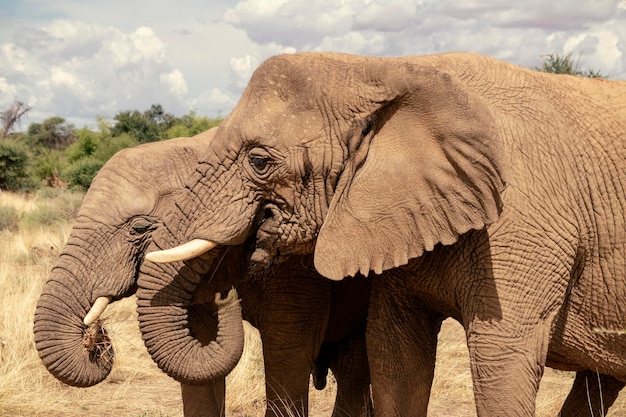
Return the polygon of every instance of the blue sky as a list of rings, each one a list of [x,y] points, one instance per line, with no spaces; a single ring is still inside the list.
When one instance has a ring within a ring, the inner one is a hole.
[[[459,51],[474,51],[528,67],[538,66],[544,54],[572,52],[582,68],[598,69],[616,79],[626,79],[626,0],[528,0],[521,2],[501,0],[287,0],[181,0],[170,2],[139,0],[0,0],[0,109],[4,109],[16,99],[27,102],[33,109],[23,121],[22,128],[51,116],[61,116],[78,127],[95,125],[96,117],[110,118],[121,110],[136,109],[143,110],[158,102],[169,112],[180,116],[192,110],[211,117],[228,114],[239,98],[253,70],[266,58],[277,53],[301,51],[336,51],[379,56],[394,56]]]

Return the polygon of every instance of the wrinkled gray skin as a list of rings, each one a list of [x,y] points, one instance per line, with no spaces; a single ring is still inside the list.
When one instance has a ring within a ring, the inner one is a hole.
[[[341,55],[308,53],[271,57],[256,70],[239,103],[222,125],[187,185],[190,193],[179,205],[185,215],[190,208],[207,207],[193,217],[185,232],[190,239],[205,239],[226,245],[255,239],[254,261],[268,264],[292,253],[314,253],[316,269],[323,275],[337,281],[360,272],[371,277],[372,296],[368,318],[367,339],[374,402],[378,416],[425,415],[432,380],[437,336],[443,317],[455,317],[466,329],[478,416],[534,416],[536,394],[545,365],[578,373],[562,412],[564,416],[599,415],[609,407],[626,381],[626,338],[624,330],[626,297],[626,83],[540,73],[469,53],[386,59]],[[593,412],[584,403],[588,391]]]
[[[268,415],[295,407],[299,410],[307,408],[309,374],[313,370],[316,386],[321,389],[325,385],[327,368],[331,368],[337,377],[339,394],[334,415],[358,415],[362,409],[369,409],[369,380],[364,335],[369,288],[354,284],[332,283],[318,275],[312,266],[312,257],[296,257],[275,268],[267,268],[252,275],[247,267],[249,254],[242,245],[238,247],[219,248],[200,259],[180,264],[183,276],[190,269],[203,272],[197,275],[198,286],[178,312],[190,325],[189,334],[199,341],[204,354],[186,357],[188,366],[195,367],[197,361],[211,367],[211,378],[201,381],[188,381],[180,378],[185,416],[220,416],[224,414],[225,376],[233,368],[240,356],[243,339],[241,315],[259,329],[263,340],[267,380],[268,399],[279,404]],[[110,296],[115,301],[134,293],[144,254],[153,247],[155,241],[177,229],[176,193],[182,186],[182,181],[197,162],[199,149],[205,149],[214,133],[212,129],[195,137],[170,140],[125,150],[115,155],[100,171],[86,195],[65,248],[44,287],[36,308],[34,327],[36,346],[45,365],[54,376],[72,386],[92,386],[106,378],[113,362],[113,349],[102,352],[83,338],[88,328],[81,322],[98,296]],[[239,291],[242,313],[230,311],[220,316],[219,329],[214,295],[219,292],[226,293],[233,285]],[[164,272],[155,265],[147,265],[147,280],[159,278],[174,283],[179,279],[175,272],[164,278],[155,272]],[[142,322],[142,329],[167,345],[166,333],[160,338],[160,324]],[[174,292],[162,292],[151,299],[169,304],[180,301]],[[150,317],[149,310],[161,308],[144,305],[138,309]],[[98,342],[109,340],[101,331]],[[96,332],[99,324],[90,327]]]

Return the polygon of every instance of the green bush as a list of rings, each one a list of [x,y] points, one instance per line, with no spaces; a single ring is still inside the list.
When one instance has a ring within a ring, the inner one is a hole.
[[[65,153],[69,162],[75,162],[81,159],[92,156],[95,153],[99,146],[101,141],[100,136],[97,132],[94,132],[86,128],[82,128],[76,132],[76,141],[71,146],[66,149]]]
[[[0,140],[0,189],[15,191],[28,189],[34,186],[28,175],[27,170],[29,159],[29,153],[27,147],[23,143],[12,140]]]
[[[49,186],[55,186],[59,176],[60,172],[62,172],[66,164],[64,156],[62,152],[55,150],[45,150],[33,158],[30,169],[34,177],[41,181],[45,182]]]
[[[194,111],[192,111],[181,118],[179,122],[170,127],[165,133],[165,138],[190,137],[210,129],[217,126],[222,122],[223,118],[210,118],[203,116],[197,116]]]
[[[122,134],[119,136],[102,138],[99,145],[93,154],[93,157],[103,162],[108,161],[114,154],[123,149],[139,145],[139,141],[131,135],[126,134]]]
[[[78,160],[69,165],[60,176],[71,188],[86,191],[89,187],[93,179],[100,169],[105,164],[100,160],[90,156]]]
[[[6,230],[9,231],[14,231],[18,230],[19,226],[19,215],[18,211],[15,207],[9,206],[0,206],[0,231]]]

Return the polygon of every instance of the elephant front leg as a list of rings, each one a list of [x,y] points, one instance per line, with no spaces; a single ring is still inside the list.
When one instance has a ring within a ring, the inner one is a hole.
[[[616,379],[611,376],[587,370],[577,372],[576,377],[571,390],[563,406],[559,415],[563,417],[581,417],[604,416],[607,414],[609,408],[617,398],[621,389],[625,386],[625,383]]]
[[[398,289],[390,291],[378,289],[373,285],[366,335],[367,343],[367,352],[370,369],[373,401],[377,417],[387,417],[426,416],[434,373],[436,354],[437,338],[443,317],[427,309],[418,299],[402,296],[408,292],[400,293]]]
[[[471,324],[468,333],[468,344],[477,413],[478,417],[535,417],[536,398],[546,359],[550,326],[547,322],[543,322],[525,334],[518,328],[495,327],[492,323]]]
[[[292,416],[308,416],[309,379],[313,363],[312,355],[303,349],[291,350],[285,350],[277,346],[264,342],[264,352],[267,404],[266,417]]]

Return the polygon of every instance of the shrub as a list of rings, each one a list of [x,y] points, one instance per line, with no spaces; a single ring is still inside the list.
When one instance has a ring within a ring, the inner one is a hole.
[[[34,188],[34,184],[27,174],[27,168],[29,160],[29,153],[27,147],[23,143],[12,140],[4,140],[0,142],[0,189],[15,191],[20,190],[25,190],[30,188]]]
[[[108,161],[114,154],[123,149],[139,145],[138,140],[127,134],[122,134],[119,136],[102,138],[99,145],[93,154],[93,157],[103,162]]]
[[[32,164],[30,169],[34,176],[40,181],[45,182],[47,186],[59,186],[59,174],[63,169],[65,165],[65,160],[64,156],[60,151],[54,150],[45,150],[33,158]]]
[[[9,206],[0,206],[0,232],[5,230],[10,231],[14,231],[18,230],[19,226],[19,215],[18,211],[15,207]]]
[[[67,156],[69,162],[75,162],[79,160],[93,155],[96,151],[100,144],[100,135],[86,128],[84,128],[77,131],[76,134],[77,139],[71,146],[66,149],[65,153]]]
[[[105,163],[93,157],[85,157],[74,162],[67,167],[63,172],[61,176],[63,180],[67,182],[70,188],[86,191],[89,187],[93,179],[100,169]]]

